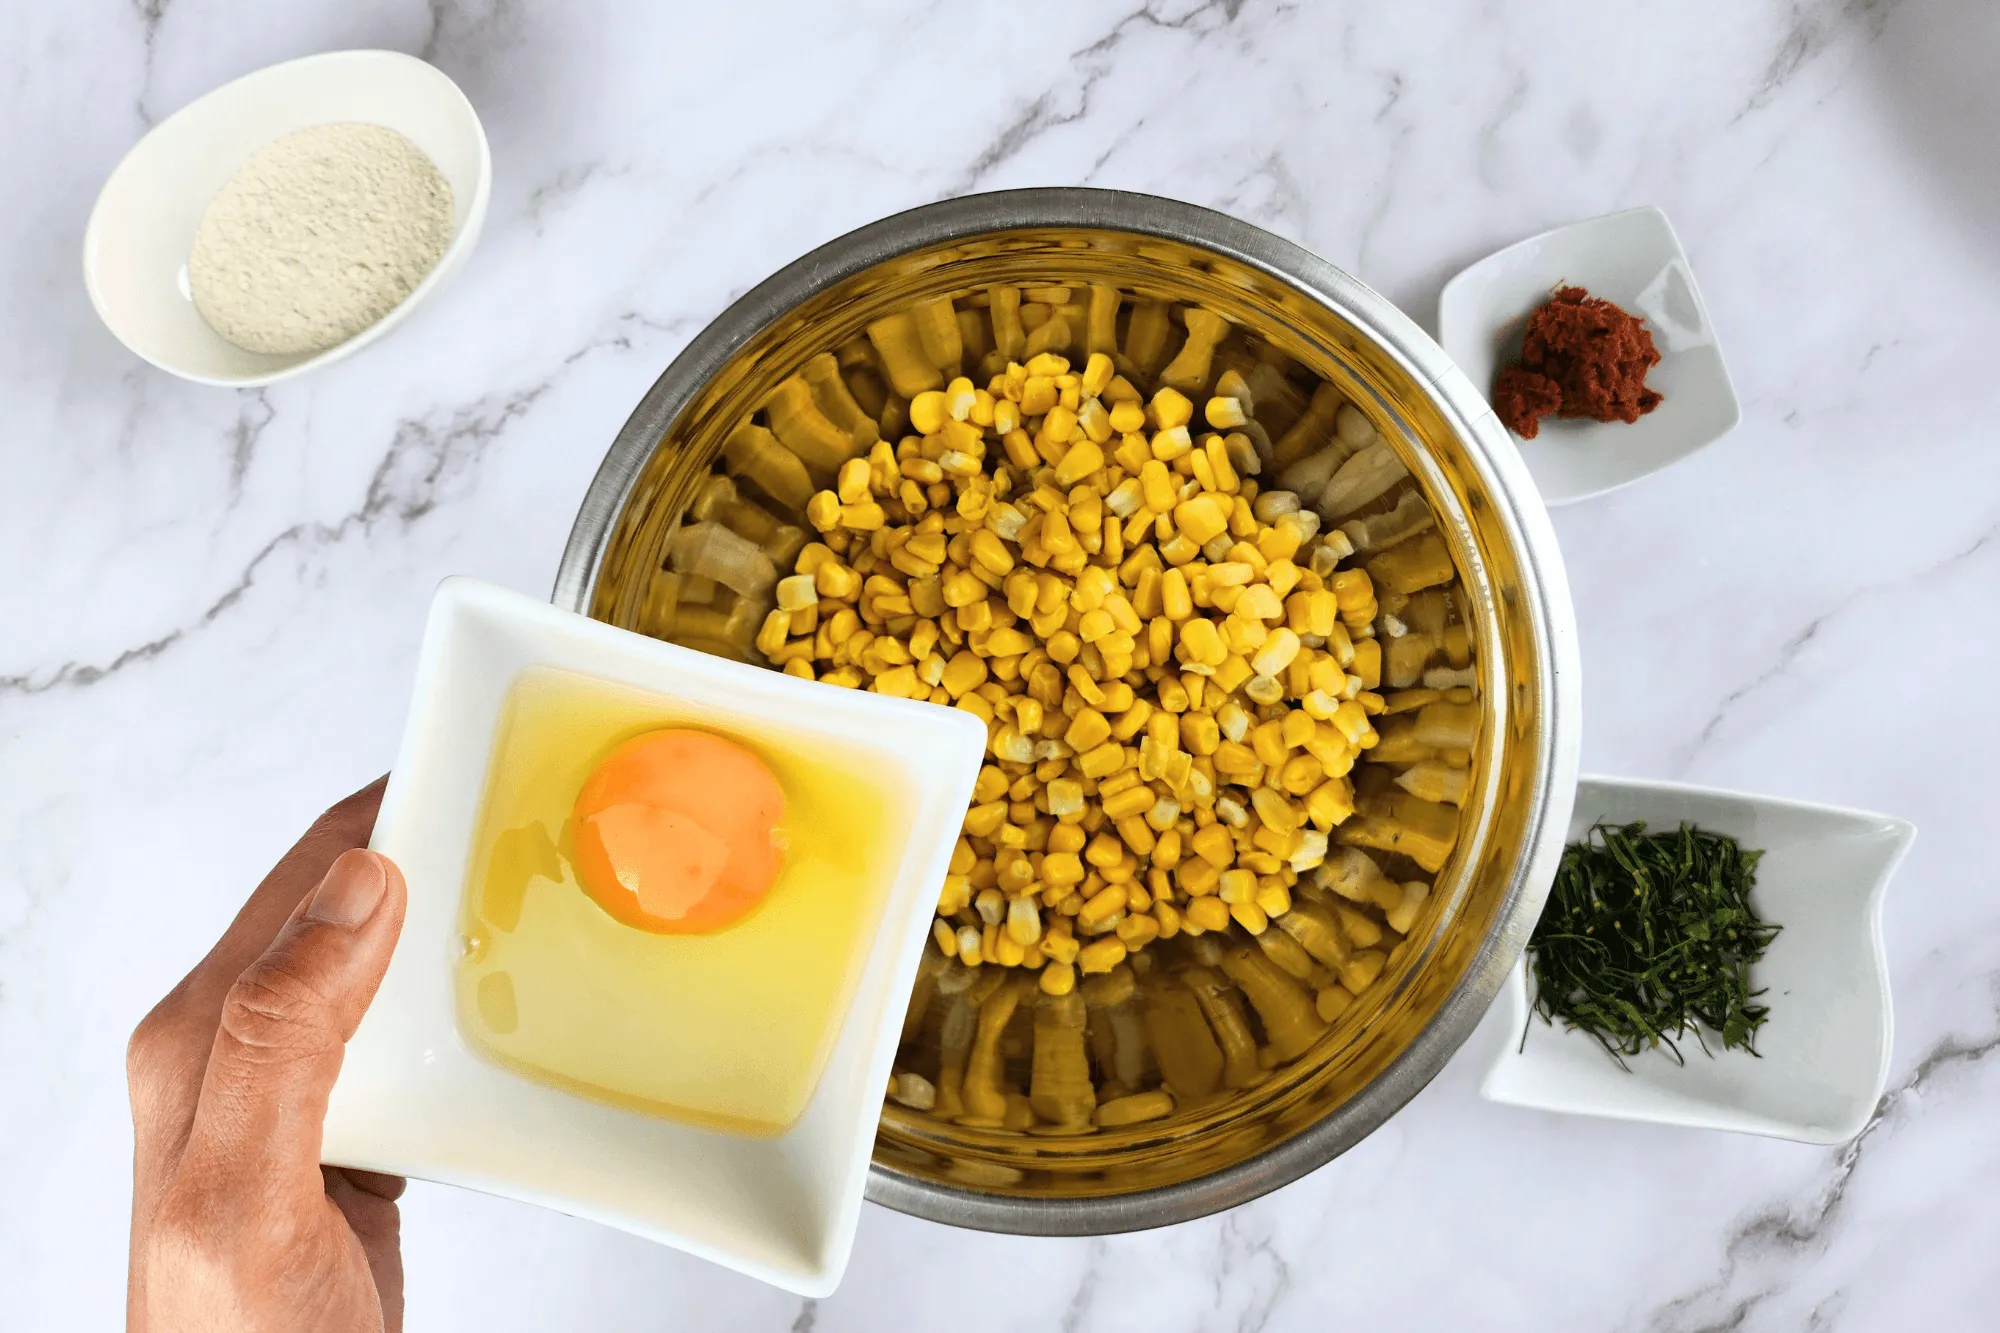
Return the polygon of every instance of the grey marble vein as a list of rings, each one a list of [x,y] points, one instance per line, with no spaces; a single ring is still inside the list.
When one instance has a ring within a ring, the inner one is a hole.
[[[131,0],[140,22],[143,47],[142,72],[133,107],[141,124],[150,128],[156,117],[148,104],[151,96],[159,33],[172,0]]]
[[[989,176],[1051,130],[1083,121],[1090,114],[1092,91],[1114,69],[1114,57],[1133,24],[1186,32],[1200,32],[1200,22],[1218,11],[1224,23],[1233,22],[1242,10],[1244,0],[1213,0],[1176,17],[1163,17],[1151,3],[1122,17],[1104,36],[1074,52],[1069,63],[1084,65],[1080,82],[1047,89],[1022,106],[938,197],[949,197],[976,191]],[[1110,150],[1096,164],[1101,167]]]
[[[1093,1237],[1087,1241],[1083,1270],[1063,1312],[1060,1325],[1061,1333],[1085,1333],[1094,1308],[1102,1274],[1100,1270],[1108,1255],[1108,1247],[1102,1238]]]
[[[1909,1074],[1886,1094],[1858,1137],[1832,1153],[1832,1169],[1813,1198],[1770,1204],[1733,1228],[1722,1246],[1721,1270],[1713,1281],[1656,1309],[1644,1322],[1648,1333],[1728,1333],[1743,1328],[1762,1306],[1784,1290],[1797,1270],[1816,1261],[1843,1217],[1872,1144],[1909,1121],[1924,1094],[1940,1077],[1981,1063],[2000,1049],[2000,1004],[1989,1015],[1996,1021],[1992,1030],[1976,1037],[1950,1035],[1933,1044]],[[2000,977],[1990,981],[1991,992],[2000,997]]]
[[[1041,135],[1054,128],[1078,122],[1090,111],[1090,91],[1108,71],[1108,67],[1098,66],[1086,74],[1071,96],[1063,96],[1070,89],[1051,89],[1040,94],[1018,112],[949,185],[939,198],[974,192],[991,173],[1014,157]]]
[[[418,54],[425,60],[454,67],[483,58],[494,48],[517,37],[525,21],[525,8],[515,0],[486,0],[483,5],[466,5],[453,0],[427,0],[429,27]]]
[[[277,414],[266,391],[260,388],[242,391],[240,395],[239,415],[227,434],[230,446],[229,505],[232,509],[241,498],[244,482],[250,468],[258,442]]]
[[[483,403],[453,410],[441,425],[430,418],[401,420],[367,484],[360,506],[332,522],[293,523],[269,539],[248,561],[237,579],[192,622],[120,652],[104,663],[67,662],[44,673],[26,672],[0,678],[0,697],[44,694],[56,689],[87,687],[139,663],[154,659],[221,618],[255,586],[260,569],[277,553],[297,547],[314,548],[335,545],[386,520],[405,526],[427,515],[437,506],[441,485],[467,467],[478,452],[552,388],[553,381],[545,381],[489,405]]]
[[[1398,166],[1416,132],[1414,124],[1406,123],[1397,126],[1391,137],[1389,149],[1391,165],[1384,178],[1375,185],[1372,202],[1359,231],[1353,251],[1355,272],[1365,281],[1370,280],[1374,267],[1376,242],[1398,202],[1398,184],[1403,175]]]
[[[552,180],[533,189],[528,196],[525,207],[531,225],[538,236],[545,233],[546,212],[553,206],[568,200],[595,180],[613,178],[626,174],[624,170],[606,167],[605,163],[594,161],[562,169]]]
[[[1382,77],[1383,87],[1383,99],[1372,118],[1377,123],[1383,122],[1402,100],[1404,89],[1404,75],[1396,71],[1385,71]]]
[[[1215,204],[1222,211],[1249,218],[1287,237],[1296,239],[1309,233],[1311,228],[1311,200],[1298,175],[1288,164],[1281,150],[1274,148],[1254,163]]]
[[[1844,37],[1859,28],[1863,42],[1879,37],[1902,0],[1821,0],[1817,3],[1795,3],[1783,38],[1758,81],[1732,119],[1732,124],[1764,108],[1776,100],[1804,68],[1816,61]]]
[[[1527,74],[1519,71],[1506,95],[1480,128],[1477,158],[1477,169],[1480,180],[1491,189],[1497,189],[1507,183],[1501,135],[1527,104],[1532,89]]]

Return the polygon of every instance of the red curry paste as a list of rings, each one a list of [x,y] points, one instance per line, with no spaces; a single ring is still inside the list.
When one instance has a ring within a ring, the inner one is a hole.
[[[1661,358],[1643,321],[1606,300],[1592,297],[1581,287],[1564,286],[1529,317],[1519,364],[1500,371],[1493,384],[1493,405],[1502,422],[1523,439],[1535,439],[1543,415],[1631,423],[1658,406],[1663,396],[1645,386],[1646,374]]]

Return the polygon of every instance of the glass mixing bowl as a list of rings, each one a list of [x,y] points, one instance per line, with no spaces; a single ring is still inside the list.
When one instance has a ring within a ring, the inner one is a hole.
[[[1097,1234],[1184,1221],[1244,1202],[1298,1178],[1360,1141],[1417,1093],[1471,1032],[1522,950],[1556,869],[1574,795],[1579,737],[1578,669],[1569,593],[1552,529],[1527,473],[1480,393],[1426,335],[1382,297],[1305,250],[1236,219],[1162,198],[1087,189],[1035,189],[966,197],[899,214],[830,242],[751,290],[694,339],[647,393],[616,438],[587,495],[562,560],[553,601],[616,625],[644,629],[671,535],[731,429],[808,358],[860,334],[871,320],[916,301],[995,285],[1112,284],[1145,297],[1204,306],[1261,335],[1359,404],[1419,481],[1452,552],[1471,605],[1484,720],[1457,844],[1400,959],[1306,1055],[1255,1087],[1171,1118],[1065,1140],[950,1124],[886,1103],[868,1193],[875,1201],[937,1221],[1022,1234]]]

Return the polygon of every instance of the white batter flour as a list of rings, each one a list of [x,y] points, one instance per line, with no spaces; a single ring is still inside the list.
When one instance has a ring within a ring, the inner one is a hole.
[[[453,208],[450,186],[427,156],[406,135],[370,124],[338,123],[311,127],[280,138],[254,152],[211,201],[198,226],[189,260],[189,281],[196,309],[218,334],[245,350],[276,354],[313,353],[337,345],[376,322],[408,296],[440,259],[452,236]]]

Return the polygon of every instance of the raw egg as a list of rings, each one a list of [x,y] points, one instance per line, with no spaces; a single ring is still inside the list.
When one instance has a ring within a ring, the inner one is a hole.
[[[684,727],[651,731],[619,745],[589,774],[574,803],[572,818],[578,876],[583,888],[609,914],[632,927],[663,934],[692,934],[718,931],[744,918],[764,900],[782,869],[783,853],[779,831],[786,814],[785,793],[769,766],[747,747],[711,733]]]
[[[869,751],[800,736],[775,721],[723,734],[663,695],[552,668],[534,667],[515,682],[501,716],[463,894],[461,952],[454,969],[458,1028],[475,1051],[514,1073],[594,1100],[734,1133],[784,1133],[809,1105],[876,935],[913,796]]]

